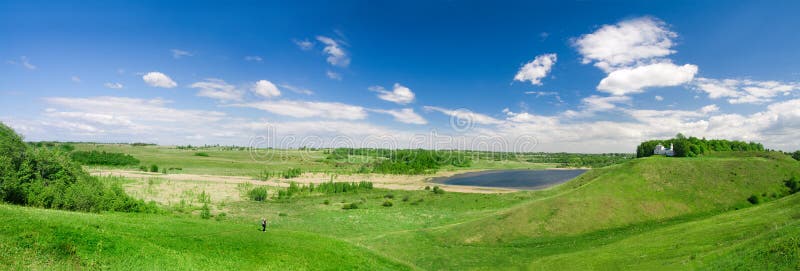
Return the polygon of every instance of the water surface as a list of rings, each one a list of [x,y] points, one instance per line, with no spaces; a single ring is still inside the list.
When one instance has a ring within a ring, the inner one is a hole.
[[[552,169],[548,170],[496,170],[457,174],[450,177],[436,178],[433,182],[451,185],[461,185],[519,189],[532,190],[541,189],[568,181],[578,176],[587,171],[586,169]]]

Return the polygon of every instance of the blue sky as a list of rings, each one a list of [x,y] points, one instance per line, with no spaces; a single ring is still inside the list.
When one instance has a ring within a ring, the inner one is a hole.
[[[800,46],[798,2],[712,1],[562,1],[554,3],[482,1],[301,1],[220,3],[197,1],[63,1],[1,1],[0,6],[0,120],[20,131],[29,140],[69,140],[111,142],[153,142],[163,144],[250,144],[261,135],[287,141],[284,145],[337,145],[335,137],[345,137],[359,146],[379,144],[398,147],[479,148],[489,139],[507,149],[521,148],[520,137],[532,142],[525,150],[587,152],[631,152],[640,140],[669,137],[679,132],[697,136],[762,141],[769,148],[792,150],[800,148],[796,135],[800,130]]]

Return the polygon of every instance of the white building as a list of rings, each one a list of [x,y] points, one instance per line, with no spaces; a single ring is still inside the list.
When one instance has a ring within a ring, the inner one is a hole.
[[[673,144],[670,144],[670,148],[665,148],[663,145],[659,144],[655,147],[654,152],[654,154],[657,155],[674,156]]]

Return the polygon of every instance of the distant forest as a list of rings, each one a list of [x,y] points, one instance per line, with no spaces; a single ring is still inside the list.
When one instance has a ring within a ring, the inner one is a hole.
[[[764,151],[765,149],[761,143],[715,139],[708,140],[704,138],[700,139],[695,137],[687,137],[679,133],[675,138],[664,140],[653,140],[642,142],[637,148],[636,157],[647,157],[653,155],[655,147],[659,144],[668,147],[672,144],[675,157],[695,157],[713,151],[717,152],[738,151]]]

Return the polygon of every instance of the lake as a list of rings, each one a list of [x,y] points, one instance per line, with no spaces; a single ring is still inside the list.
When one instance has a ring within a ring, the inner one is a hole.
[[[461,185],[491,187],[508,188],[530,190],[542,189],[554,185],[566,182],[578,176],[587,171],[586,169],[553,169],[549,170],[497,170],[476,172],[457,174],[450,177],[435,178],[433,182],[451,185]]]

